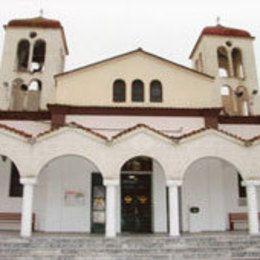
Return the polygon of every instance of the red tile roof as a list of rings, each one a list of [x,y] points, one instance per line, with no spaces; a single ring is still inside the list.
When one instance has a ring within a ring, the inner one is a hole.
[[[138,124],[134,126],[126,129],[113,136],[111,139],[112,141],[117,139],[121,137],[126,134],[136,130],[136,129],[143,128],[147,129],[166,138],[171,139],[173,139],[170,136],[165,134],[161,131],[155,129],[151,127],[144,124]]]
[[[31,27],[48,28],[62,28],[62,27],[61,23],[57,20],[49,19],[41,17],[33,17],[35,18],[23,19],[15,19],[8,22],[7,27]]]
[[[7,25],[3,26],[6,28],[11,27],[16,27],[21,28],[26,27],[50,29],[61,29],[62,37],[66,53],[67,54],[69,53],[65,33],[63,27],[59,21],[57,20],[44,18],[40,16],[38,17],[23,19],[16,19],[9,21]]]
[[[83,126],[77,123],[73,122],[66,124],[62,127],[52,128],[37,135],[36,137],[38,138],[49,134],[50,133],[54,132],[60,129],[65,127],[69,127],[71,126],[78,129],[82,130],[88,133],[90,133],[94,135],[99,138],[104,139],[102,140],[108,141],[107,137],[104,136],[96,132],[89,128]]]
[[[2,124],[0,124],[0,129],[3,129],[10,132],[21,136],[27,138],[32,138],[32,135],[21,130],[19,130],[15,128]]]
[[[227,27],[225,27],[221,25],[216,25],[218,26],[212,26],[206,27],[202,30],[201,35],[213,35],[226,36],[239,37],[252,38],[251,34],[247,31],[240,29],[233,28]]]
[[[180,136],[172,136],[168,135],[161,131],[144,124],[138,124],[134,126],[126,129],[113,136],[111,139],[112,142],[117,139],[140,128],[143,128],[153,132],[161,136],[170,140],[178,142],[185,139],[198,134],[209,131],[219,132],[220,133],[227,136],[239,141],[243,144],[247,146],[253,145],[254,142],[260,140],[260,135],[257,135],[251,138],[246,139],[239,136],[231,133],[224,130],[211,128],[202,128],[194,130],[188,133],[186,133]],[[74,122],[71,122],[62,127],[56,128],[52,128],[35,136],[37,138],[42,137],[65,127],[73,127],[82,130],[106,141],[110,141],[107,137],[94,131],[90,128],[86,127]],[[28,133],[6,125],[0,123],[0,128],[28,139],[35,137]]]
[[[209,26],[204,28],[201,33],[197,41],[192,50],[189,58],[193,58],[192,57],[203,36],[206,35],[216,36],[231,37],[239,37],[243,38],[254,39],[254,38],[249,32],[245,30],[227,27],[225,27],[221,25],[216,25],[218,26]]]

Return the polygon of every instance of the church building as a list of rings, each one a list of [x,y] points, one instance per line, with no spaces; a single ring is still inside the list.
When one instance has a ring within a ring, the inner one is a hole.
[[[0,191],[0,230],[20,230],[21,237],[30,237],[33,232],[67,232],[100,233],[107,237],[115,237],[119,234],[139,233],[148,234],[164,233],[170,236],[178,236],[185,232],[233,231],[246,230],[251,234],[259,234],[260,176],[260,100],[254,51],[254,38],[250,32],[220,25],[204,27],[190,55],[192,67],[186,67],[139,48],[101,61],[68,71],[64,71],[66,57],[69,53],[64,30],[60,22],[41,17],[11,20],[4,26],[5,36],[0,72]]]

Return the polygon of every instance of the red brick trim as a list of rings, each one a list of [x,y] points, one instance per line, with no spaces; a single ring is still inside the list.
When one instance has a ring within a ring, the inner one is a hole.
[[[216,116],[206,116],[204,117],[205,123],[205,127],[207,128],[211,128],[218,129],[218,117]]]

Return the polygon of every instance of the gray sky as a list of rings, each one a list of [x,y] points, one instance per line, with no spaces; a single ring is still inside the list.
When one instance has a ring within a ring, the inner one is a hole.
[[[215,1],[205,0],[184,0],[180,1],[172,0],[0,0],[1,4],[0,15],[0,23],[5,24],[10,20],[16,18],[26,18],[39,15],[39,10],[43,8],[45,17],[60,20],[64,27],[67,38],[70,54],[67,59],[66,70],[90,63],[141,47],[148,51],[182,64],[190,66],[189,55],[203,27],[216,24],[216,17],[220,16],[222,25],[246,29],[256,36],[255,47],[258,74],[260,77],[260,4],[255,0],[219,0]],[[0,29],[0,53],[2,49],[4,37],[4,30]]]

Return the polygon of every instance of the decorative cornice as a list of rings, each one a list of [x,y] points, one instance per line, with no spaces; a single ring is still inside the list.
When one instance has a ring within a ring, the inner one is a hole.
[[[0,120],[13,120],[30,121],[34,121],[47,120],[51,120],[51,115],[49,111],[0,111]]]
[[[54,104],[49,104],[48,108],[51,112],[69,115],[120,115],[143,116],[174,116],[193,117],[218,116],[223,108],[220,107],[198,108],[181,108],[159,107],[146,107],[108,106],[77,106]]]

